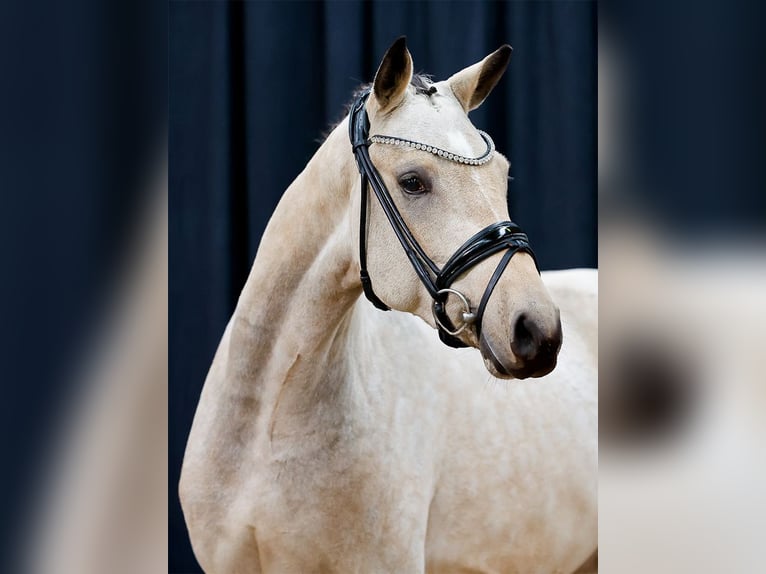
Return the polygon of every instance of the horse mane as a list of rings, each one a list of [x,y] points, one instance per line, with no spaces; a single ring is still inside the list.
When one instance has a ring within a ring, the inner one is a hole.
[[[330,134],[337,126],[349,113],[351,107],[358,97],[366,90],[371,89],[372,83],[363,84],[356,88],[348,102],[344,105],[343,110],[339,118],[330,124],[328,128],[322,132],[316,142],[320,144],[324,142]],[[429,96],[433,94],[436,90],[433,84],[431,75],[420,73],[413,74],[410,85],[414,87],[417,94]]]

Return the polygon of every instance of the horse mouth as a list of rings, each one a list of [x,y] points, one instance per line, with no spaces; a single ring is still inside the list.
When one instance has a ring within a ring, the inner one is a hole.
[[[554,370],[558,361],[555,358],[550,365],[542,368],[527,367],[518,369],[511,370],[512,376],[517,379],[538,378],[545,376]]]
[[[505,366],[496,355],[491,345],[483,335],[480,337],[479,348],[487,370],[494,376],[498,378],[508,379],[517,377],[512,373],[513,369]]]
[[[542,377],[553,371],[557,363],[557,358],[554,358],[552,362],[546,366],[541,368],[538,366],[524,366],[517,368],[506,366],[498,357],[491,345],[483,335],[480,339],[479,348],[486,367],[491,374],[497,378],[506,379],[515,379],[538,378]]]

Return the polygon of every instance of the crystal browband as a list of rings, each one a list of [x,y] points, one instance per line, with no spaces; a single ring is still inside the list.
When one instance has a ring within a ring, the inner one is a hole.
[[[481,130],[477,130],[480,135],[484,140],[487,146],[486,152],[481,156],[474,158],[465,157],[433,146],[396,137],[381,135],[374,135],[369,138],[369,141],[375,143],[403,146],[425,151],[455,162],[470,165],[482,165],[489,161],[495,149],[494,143],[490,136],[485,132]]]

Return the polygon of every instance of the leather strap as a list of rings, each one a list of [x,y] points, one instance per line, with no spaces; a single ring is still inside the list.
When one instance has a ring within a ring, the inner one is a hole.
[[[371,187],[383,209],[391,226],[416,272],[432,297],[436,297],[436,287],[429,273],[437,274],[440,270],[425,253],[413,236],[391,198],[380,175],[375,168],[369,156],[368,148],[370,144],[368,139],[369,121],[364,106],[369,93],[368,89],[353,106],[349,121],[350,137],[358,168],[362,177],[362,185],[361,210],[366,221],[367,202],[367,188]],[[365,258],[360,264],[371,290],[371,281],[366,269],[366,247],[364,252],[360,252],[360,259]],[[360,247],[366,243],[366,223],[365,230],[360,236]]]
[[[498,264],[483,294],[478,308],[476,314],[475,324],[476,332],[480,335],[483,319],[483,315],[492,293],[497,283],[505,270],[511,259],[517,252],[522,251],[529,253],[532,257],[537,268],[537,262],[534,254],[528,246],[518,245],[510,248],[504,255]]]
[[[516,224],[510,221],[502,221],[490,225],[477,233],[466,241],[453,255],[443,267],[437,281],[437,288],[441,289],[450,285],[458,276],[488,257],[507,248],[517,246],[529,246],[527,237]]]
[[[371,279],[367,269],[366,258],[367,226],[366,222],[368,207],[368,196],[367,191],[368,183],[366,175],[362,173],[362,186],[360,222],[359,241],[360,263],[360,277],[363,290],[367,299],[371,301],[376,308],[386,311],[391,310],[376,294],[373,289]]]

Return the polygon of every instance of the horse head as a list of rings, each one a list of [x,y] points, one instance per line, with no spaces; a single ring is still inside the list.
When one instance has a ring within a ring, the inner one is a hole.
[[[371,298],[397,310],[413,313],[433,326],[455,334],[442,336],[455,344],[478,347],[491,374],[503,378],[541,377],[554,369],[562,339],[559,312],[543,284],[525,235],[509,221],[507,198],[509,161],[495,150],[490,138],[475,128],[467,114],[482,103],[504,73],[511,55],[511,46],[504,46],[480,61],[435,84],[424,76],[413,76],[413,61],[402,37],[389,48],[378,69],[369,96],[363,99],[369,128],[368,157],[402,221],[432,267],[425,274],[438,279],[423,278],[403,242],[381,201],[370,200],[364,228],[366,252],[360,265],[370,276],[375,293]],[[457,251],[466,260],[489,241],[508,241],[503,235],[523,238],[512,254],[502,245],[465,266],[458,266],[448,285],[449,290],[437,294],[439,272],[449,266]],[[501,220],[511,225],[492,227]]]

